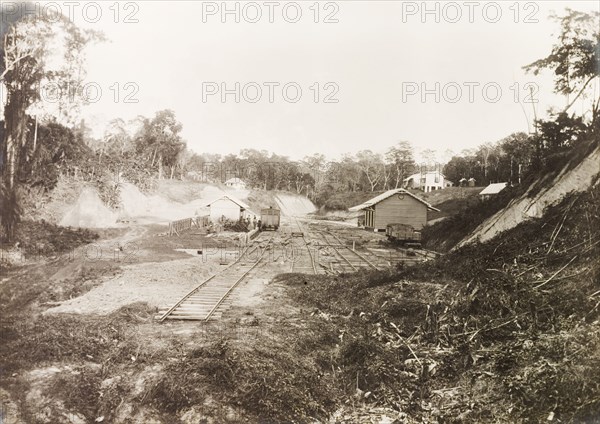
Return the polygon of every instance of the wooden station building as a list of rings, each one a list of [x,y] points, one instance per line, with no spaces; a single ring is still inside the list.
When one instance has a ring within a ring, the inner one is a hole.
[[[359,205],[353,207],[348,210],[351,212],[362,212],[358,219],[359,226],[376,231],[385,231],[388,224],[403,224],[412,226],[416,230],[420,230],[427,222],[427,214],[429,210],[440,211],[428,203],[424,200],[404,189],[399,188],[387,191]]]

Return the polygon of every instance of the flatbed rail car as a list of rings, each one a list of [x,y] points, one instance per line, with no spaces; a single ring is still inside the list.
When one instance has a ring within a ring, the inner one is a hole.
[[[261,230],[277,230],[280,225],[280,210],[272,207],[261,210]]]
[[[386,235],[389,240],[395,243],[401,244],[405,246],[414,247],[421,247],[421,232],[415,230],[412,226],[403,224],[388,224],[386,227]]]

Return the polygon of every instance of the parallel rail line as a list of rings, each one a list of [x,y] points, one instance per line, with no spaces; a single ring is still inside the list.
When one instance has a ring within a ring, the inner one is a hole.
[[[345,255],[340,251],[343,249],[347,249],[353,252],[360,259],[361,263],[365,263],[368,266],[375,269],[380,269],[370,261],[363,256],[354,251],[343,243],[339,238],[329,231],[318,230],[320,231],[316,231],[323,237],[323,240],[328,244],[325,246],[332,248],[337,254],[353,271],[358,271],[359,265],[354,263]],[[327,236],[329,235],[334,237],[339,245],[329,243]],[[341,250],[338,247],[342,248]]]
[[[294,217],[296,223],[301,233],[302,231],[302,239],[308,253],[312,269],[314,274],[318,274],[317,268],[315,263],[315,259],[312,253],[305,236],[303,228],[300,223],[298,219],[299,218]],[[293,271],[297,261],[292,258],[291,269],[292,273]]]
[[[249,248],[244,249],[235,261],[222,270],[203,281],[164,312],[157,319],[158,322],[162,322],[167,319],[194,320],[207,321],[214,317],[219,308],[223,304],[233,291],[246,276],[260,264],[264,263],[263,257],[267,249],[263,250],[260,255],[252,265],[247,268],[240,266],[240,262],[245,256],[246,258],[260,248],[260,245],[249,251]],[[239,271],[243,271],[241,274],[227,275],[228,270],[239,268]],[[266,242],[270,243],[273,237]],[[230,279],[234,279],[233,283]]]
[[[351,251],[355,256],[361,260],[361,264],[365,263],[371,268],[377,270],[390,266],[397,262],[401,262],[409,265],[418,263],[428,259],[434,259],[442,255],[441,253],[425,249],[417,249],[412,257],[408,255],[408,250],[405,250],[405,256],[394,258],[387,258],[367,248],[368,255],[363,252],[359,252],[346,244],[336,234],[329,230],[317,230],[321,235],[329,247],[333,249],[339,257],[355,271],[358,269],[357,264],[349,260],[347,256],[343,254],[340,248]],[[329,235],[334,238],[337,244],[330,243],[326,236]],[[384,260],[384,264],[380,263]]]
[[[370,267],[376,270],[380,270],[380,268],[375,264],[368,259],[366,257],[355,250],[344,244],[342,240],[336,235],[330,231],[326,231],[326,233],[330,234],[332,236],[341,244],[348,250],[355,254],[358,257],[368,264]]]
[[[375,252],[371,249],[369,249],[370,254],[380,259],[386,263],[390,267],[398,263],[403,262],[401,263],[412,265],[423,261],[415,256],[410,257],[405,249],[401,251],[405,253],[403,255],[394,257],[391,256],[387,257],[377,252]]]

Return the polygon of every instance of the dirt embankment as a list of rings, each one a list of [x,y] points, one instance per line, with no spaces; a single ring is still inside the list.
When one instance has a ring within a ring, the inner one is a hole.
[[[568,163],[552,181],[546,183],[542,191],[532,194],[533,186],[521,196],[510,202],[508,206],[501,210],[485,221],[472,233],[455,247],[458,248],[477,241],[482,242],[489,240],[504,231],[508,230],[529,219],[542,217],[545,209],[549,206],[559,203],[567,194],[583,192],[589,189],[600,172],[600,148],[596,148],[576,166],[571,169]]]
[[[103,203],[96,188],[91,185],[81,187],[63,179],[44,205],[36,205],[37,211],[33,214],[64,226],[88,228],[102,228],[119,227],[126,223],[148,224],[153,223],[164,224],[171,221],[209,213],[208,204],[225,195],[248,203],[256,215],[262,208],[270,206],[279,207],[284,215],[299,216],[312,212],[316,209],[313,203],[304,196],[293,193],[258,190],[236,189],[219,184],[202,183],[193,181],[162,180],[153,193],[143,193],[134,185],[125,181],[119,183],[119,198],[118,207],[112,209]]]
[[[307,198],[305,196],[294,194],[278,193],[273,196],[283,215],[288,216],[302,216],[315,211],[316,209],[315,205]]]

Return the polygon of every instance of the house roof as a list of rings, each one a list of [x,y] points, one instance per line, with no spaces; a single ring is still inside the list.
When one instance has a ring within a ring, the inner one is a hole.
[[[225,184],[230,183],[234,184],[238,184],[240,183],[245,184],[245,182],[241,179],[237,177],[233,177],[235,178],[231,178],[226,181],[225,180]]]
[[[496,194],[503,190],[507,185],[507,184],[508,183],[505,182],[501,183],[495,183],[491,184],[479,193],[480,195],[495,194]]]
[[[428,209],[436,211],[440,210],[434,207],[424,200],[416,196],[405,189],[400,188],[396,189],[389,190],[359,205],[349,208],[349,211],[353,212],[362,210],[369,207],[373,206],[390,197],[396,194],[400,194],[400,193],[408,195],[412,197],[418,201],[426,205]]]
[[[205,206],[210,206],[217,201],[225,199],[229,200],[236,204],[242,208],[247,210],[251,209],[249,208],[251,207],[244,202],[232,196],[226,195],[224,195],[212,201]]]
[[[431,175],[438,174],[444,178],[445,179],[446,178],[444,174],[438,170],[439,171],[429,171],[416,173],[411,175],[403,180],[403,181],[407,181],[411,179],[420,178],[422,174],[423,175]]]

